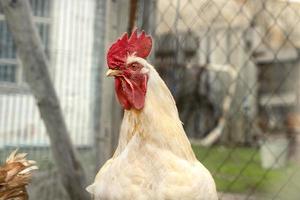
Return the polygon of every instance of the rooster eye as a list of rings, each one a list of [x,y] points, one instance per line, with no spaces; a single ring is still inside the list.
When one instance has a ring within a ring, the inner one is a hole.
[[[135,71],[139,70],[140,68],[141,70],[141,65],[138,63],[133,63],[129,65],[130,69],[134,70]]]

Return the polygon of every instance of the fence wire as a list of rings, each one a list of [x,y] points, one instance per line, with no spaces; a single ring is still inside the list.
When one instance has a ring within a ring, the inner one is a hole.
[[[300,141],[299,77],[300,73],[300,1],[292,0],[137,0],[135,25],[140,29],[144,29],[154,37],[154,49],[149,60],[156,68],[169,87],[176,101],[180,116],[197,157],[212,173],[216,182],[220,199],[277,199],[288,200],[299,199],[300,179],[299,169],[300,153],[299,145]],[[94,30],[96,0],[59,0],[31,1],[35,21],[51,64],[50,71],[61,102],[72,140],[79,152],[80,157],[90,179],[94,176],[95,158],[92,125],[94,115],[90,106],[93,88],[93,56],[99,51],[92,49],[96,36]],[[49,149],[48,137],[29,89],[22,75],[22,68],[0,7],[0,151],[0,157],[2,161],[12,149],[19,147],[40,163],[40,171],[34,179],[30,191],[31,199],[68,199],[60,184],[56,184],[58,177]],[[119,10],[115,15],[129,13],[130,3],[135,1],[108,1]],[[123,25],[125,20],[119,20],[116,24],[107,27],[111,29]],[[104,25],[104,21],[99,21],[99,26]],[[111,23],[107,17],[107,24]]]
[[[152,61],[170,88],[175,98],[186,131],[194,146],[194,150],[203,153],[197,154],[199,159],[212,172],[217,184],[221,199],[297,199],[299,195],[299,173],[297,173],[299,160],[299,134],[299,47],[300,33],[298,29],[300,18],[299,12],[300,2],[284,0],[268,1],[259,1],[239,0],[235,1],[217,0],[169,0],[156,2],[154,19],[154,27],[147,27],[155,36],[155,57]],[[143,12],[139,12],[137,19],[138,26],[145,23],[142,20]],[[230,68],[238,74],[230,77]],[[146,1],[138,1],[144,5],[139,7],[145,8],[144,4],[151,4]],[[224,107],[226,99],[231,99]],[[230,88],[235,83],[235,89]]]

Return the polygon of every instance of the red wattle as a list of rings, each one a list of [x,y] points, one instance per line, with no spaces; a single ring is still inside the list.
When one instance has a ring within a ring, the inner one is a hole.
[[[147,81],[148,78],[147,75],[139,75],[139,76],[128,78],[124,76],[116,77],[115,80],[115,88],[118,99],[123,108],[128,110],[132,108],[134,108],[138,110],[142,109],[144,106],[146,93]]]

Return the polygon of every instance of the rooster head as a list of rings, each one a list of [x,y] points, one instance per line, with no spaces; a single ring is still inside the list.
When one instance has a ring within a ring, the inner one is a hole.
[[[107,63],[109,69],[106,74],[108,76],[113,76],[115,79],[115,90],[120,103],[124,109],[128,110],[133,108],[139,110],[144,107],[145,99],[147,88],[148,75],[148,71],[145,65],[141,62],[137,62],[134,58],[139,58],[146,59],[150,53],[152,46],[152,40],[150,36],[146,35],[144,30],[139,36],[136,29],[129,38],[127,32],[111,46],[108,51],[107,56]]]

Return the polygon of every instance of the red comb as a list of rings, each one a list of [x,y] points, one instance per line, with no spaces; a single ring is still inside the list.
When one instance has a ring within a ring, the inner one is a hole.
[[[107,63],[109,68],[113,69],[117,67],[124,67],[127,59],[128,55],[133,55],[133,54],[138,57],[145,58],[149,55],[152,47],[152,41],[151,36],[148,35],[147,36],[143,30],[139,36],[136,29],[128,39],[128,34],[126,33],[119,39],[114,43],[112,45],[109,49],[108,53],[107,54]]]

